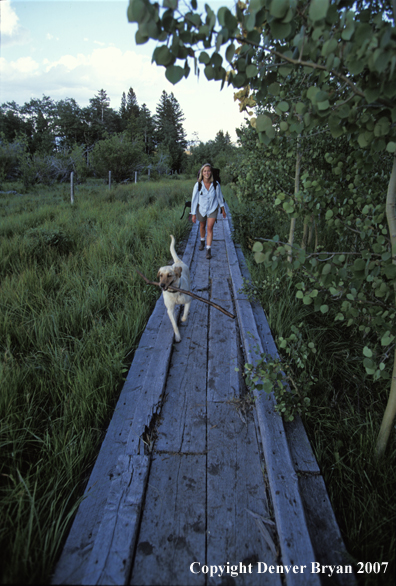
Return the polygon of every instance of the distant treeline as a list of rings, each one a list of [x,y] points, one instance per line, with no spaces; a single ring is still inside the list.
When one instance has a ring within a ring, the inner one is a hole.
[[[205,161],[224,167],[232,158],[236,150],[228,133],[218,132],[214,140],[204,144],[197,138],[188,144],[183,124],[185,117],[174,94],[163,91],[153,116],[145,104],[139,106],[134,89],[130,88],[127,94],[123,93],[120,108],[116,110],[110,107],[110,100],[105,90],[100,90],[89,102],[89,106],[82,109],[72,97],[56,102],[46,95],[41,99],[32,99],[21,106],[13,102],[4,103],[0,108],[0,181],[21,179],[26,187],[38,182],[47,184],[68,179],[73,170],[80,182],[90,175],[104,176],[111,170],[114,181],[122,181],[134,177],[134,171],[146,172],[150,169],[151,177],[170,173],[193,172]]]

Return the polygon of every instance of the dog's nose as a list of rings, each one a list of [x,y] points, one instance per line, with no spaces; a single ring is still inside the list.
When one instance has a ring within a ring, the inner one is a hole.
[[[165,289],[166,285],[163,283],[161,283],[160,286],[162,289]]]

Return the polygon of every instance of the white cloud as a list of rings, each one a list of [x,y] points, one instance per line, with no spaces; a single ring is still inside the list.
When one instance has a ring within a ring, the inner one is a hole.
[[[3,80],[12,81],[17,78],[21,79],[31,75],[39,69],[39,64],[30,57],[21,57],[15,61],[12,61],[8,64],[5,58],[0,59],[0,67],[2,75]]]
[[[16,33],[19,25],[18,24],[19,19],[17,15],[14,11],[11,6],[11,2],[7,0],[2,0],[0,7],[1,14],[0,25],[1,35],[11,36]]]
[[[28,40],[29,34],[27,30],[20,26],[19,22],[19,18],[13,8],[12,8],[10,0],[2,0],[0,3],[0,26],[1,44],[4,46],[22,43],[24,43]]]
[[[166,80],[164,68],[151,64],[150,56],[140,55],[131,50],[123,51],[116,47],[96,48],[90,53],[66,54],[56,60],[47,57],[39,64],[30,57],[24,57],[12,62],[0,58],[0,67],[2,71],[2,101],[15,101],[21,105],[33,97],[48,95],[55,100],[74,98],[81,107],[88,105],[90,99],[101,89],[105,89],[111,101],[111,107],[117,110],[120,105],[122,93],[133,87],[140,105],[145,103],[153,115],[162,91],[173,92],[180,104],[185,116],[184,126],[189,138],[195,130],[202,141],[206,141],[214,138],[218,130],[229,131],[235,140],[234,129],[243,122],[243,116],[238,114],[238,105],[233,102],[233,89],[226,88],[220,93],[220,84],[216,85],[202,77],[198,82],[194,75],[174,86]]]

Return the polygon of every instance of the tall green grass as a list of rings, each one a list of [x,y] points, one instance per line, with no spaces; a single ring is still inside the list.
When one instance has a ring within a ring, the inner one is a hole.
[[[182,205],[191,193],[193,182],[168,181],[117,187],[110,191],[102,185],[78,186],[75,196],[75,204],[71,207],[68,187],[38,188],[35,192],[21,196],[6,196],[0,200],[0,419],[1,474],[0,479],[0,547],[2,554],[2,582],[7,583],[42,583],[47,581],[72,517],[78,506],[88,471],[94,461],[140,337],[159,292],[145,283],[135,272],[135,266],[150,278],[154,278],[157,268],[169,260],[170,233],[180,242],[189,230],[188,222],[180,220]]]
[[[389,562],[386,574],[357,574],[359,583],[371,586],[394,584],[396,542],[395,537],[396,499],[395,434],[391,438],[385,459],[377,463],[374,447],[389,393],[389,382],[374,382],[366,373],[362,363],[363,347],[367,344],[357,327],[346,328],[334,321],[335,313],[322,314],[303,304],[295,297],[296,289],[292,280],[286,275],[273,275],[255,263],[248,246],[255,236],[270,237],[283,228],[278,225],[275,230],[270,216],[266,222],[272,227],[262,234],[249,230],[256,220],[248,221],[249,210],[236,201],[231,191],[227,191],[226,196],[232,212],[234,225],[244,248],[253,286],[252,290],[264,308],[274,338],[291,336],[293,325],[302,332],[304,341],[315,343],[316,354],[308,355],[304,369],[294,368],[292,375],[297,387],[304,388],[304,381],[317,379],[310,392],[311,404],[304,423],[326,484],[330,499],[348,551],[356,562]]]

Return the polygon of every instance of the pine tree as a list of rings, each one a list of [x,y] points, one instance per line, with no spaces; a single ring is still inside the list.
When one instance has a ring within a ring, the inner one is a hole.
[[[121,106],[120,104],[119,114],[121,118],[121,119],[125,119],[126,115],[126,106],[127,102],[126,100],[126,96],[125,92],[123,92],[121,100]]]
[[[138,125],[138,129],[141,139],[144,143],[145,153],[149,155],[153,153],[155,147],[155,143],[154,138],[155,128],[154,121],[149,109],[147,108],[146,104],[143,104],[139,112]]]
[[[130,87],[128,91],[128,93],[126,101],[126,107],[127,115],[130,116],[130,114],[134,114],[134,115],[136,119],[139,115],[139,107],[136,95],[132,87]]]
[[[156,114],[154,118],[156,127],[155,136],[157,147],[161,146],[169,152],[171,159],[171,170],[180,172],[184,166],[185,160],[185,150],[187,146],[186,135],[185,131],[183,127],[184,115],[176,98],[172,92],[170,95],[163,91],[156,109]]]

